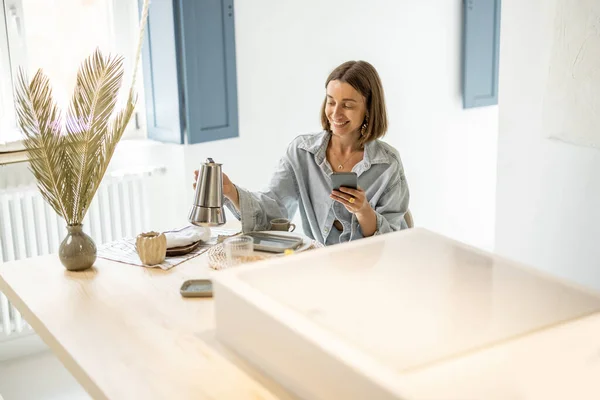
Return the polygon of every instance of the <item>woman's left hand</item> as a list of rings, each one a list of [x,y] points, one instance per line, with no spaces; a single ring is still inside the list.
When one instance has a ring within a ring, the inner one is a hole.
[[[360,189],[353,189],[341,186],[339,190],[333,190],[330,196],[333,200],[337,201],[344,205],[347,210],[351,213],[355,214],[359,214],[363,213],[371,207],[366,198],[364,190]]]

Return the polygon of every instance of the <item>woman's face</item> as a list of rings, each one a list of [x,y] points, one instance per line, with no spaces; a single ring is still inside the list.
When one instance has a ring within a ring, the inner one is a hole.
[[[366,107],[366,102],[364,96],[356,90],[348,83],[337,80],[331,80],[327,86],[326,91],[326,97],[325,114],[328,119],[332,133],[341,136],[346,136],[356,134],[359,130],[365,119]]]

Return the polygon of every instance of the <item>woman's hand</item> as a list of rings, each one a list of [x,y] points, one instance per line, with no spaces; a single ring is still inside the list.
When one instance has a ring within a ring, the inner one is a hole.
[[[348,211],[356,216],[357,219],[364,237],[372,236],[377,231],[377,214],[367,201],[364,190],[360,189],[354,189],[343,187],[338,190],[333,190],[330,196],[333,200],[337,201],[343,204]]]
[[[341,186],[339,190],[333,190],[330,198],[344,205],[347,210],[351,213],[359,215],[363,214],[372,208],[366,199],[365,191],[361,189],[353,189]]]
[[[234,185],[225,173],[222,173],[223,187],[223,195],[230,200],[237,199],[237,190]],[[199,170],[194,170],[194,180],[193,185],[194,191],[196,188],[196,183],[198,179]]]

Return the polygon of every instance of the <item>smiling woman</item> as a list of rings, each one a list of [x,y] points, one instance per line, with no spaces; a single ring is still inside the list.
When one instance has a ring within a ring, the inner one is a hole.
[[[387,116],[382,86],[378,73],[372,65],[364,61],[349,61],[335,68],[327,79],[325,85],[325,97],[321,112],[322,132],[298,136],[289,146],[272,178],[267,191],[252,193],[236,185],[225,175],[223,191],[227,205],[241,222],[244,232],[268,230],[270,221],[276,218],[292,219],[296,212],[300,212],[304,233],[311,238],[328,245],[399,230],[407,227],[405,219],[409,202],[409,192],[398,150],[380,140],[387,131]],[[356,174],[359,187],[355,189],[344,187],[335,190],[332,184],[332,175],[338,172],[350,172]]]
[[[328,78],[326,84],[327,92],[321,115],[321,122],[324,129],[341,134],[346,131],[361,133],[355,139],[358,145],[362,146],[369,141],[383,137],[387,130],[387,118],[382,85],[376,70],[369,64],[365,62],[347,62],[334,70]],[[346,110],[335,115],[336,110]],[[336,102],[340,107],[336,108]]]

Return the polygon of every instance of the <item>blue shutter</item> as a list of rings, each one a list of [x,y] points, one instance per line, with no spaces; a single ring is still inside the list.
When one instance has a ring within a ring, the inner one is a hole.
[[[181,25],[181,52],[186,128],[189,143],[197,143],[238,136],[237,88],[233,7],[233,0],[178,0]]]
[[[463,34],[463,57],[462,74],[463,96],[463,108],[469,108],[483,106],[494,105],[498,103],[498,82],[501,0],[463,0],[464,21]]]
[[[152,0],[150,4],[149,13],[142,52],[142,61],[144,80],[147,125],[148,137],[158,141],[183,144],[182,113],[180,98],[180,92],[175,33],[174,9],[172,0]],[[141,11],[142,0],[139,1]]]
[[[233,8],[233,0],[153,0],[150,5],[148,25],[143,55],[144,76],[149,137],[160,141],[191,144],[234,137],[238,135],[237,89]]]

